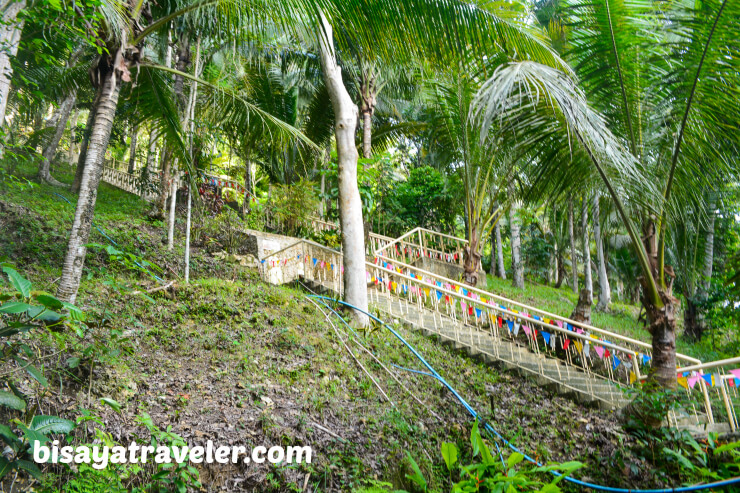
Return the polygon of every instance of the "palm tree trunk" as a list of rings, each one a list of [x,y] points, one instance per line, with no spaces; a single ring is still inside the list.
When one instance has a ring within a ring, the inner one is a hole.
[[[511,235],[512,263],[512,276],[513,286],[517,288],[524,288],[524,279],[523,266],[521,258],[521,242],[519,218],[518,217],[519,204],[518,200],[513,199],[510,207],[509,216]],[[510,196],[514,198],[514,187],[510,185]]]
[[[149,135],[148,150],[147,155],[146,166],[149,172],[151,173],[155,166],[157,158],[157,144],[159,133],[156,128],[151,128]]]
[[[0,51],[0,129],[4,125],[8,99],[10,92],[10,88],[12,76],[12,71],[11,60],[16,56],[24,23],[24,21],[16,22],[17,14],[26,8],[26,0],[20,0],[18,1],[10,0],[3,3],[2,7],[4,11],[0,28],[0,45],[2,48]]]
[[[76,133],[76,129],[80,111],[79,109],[75,109],[70,119],[70,132],[69,141],[68,158],[68,162],[70,166],[74,163],[74,154]]]
[[[95,109],[98,105],[101,88],[98,88],[86,122],[84,134],[81,144],[75,176],[72,184],[71,191],[74,193],[79,193],[86,161],[86,157],[90,139],[95,123]]]
[[[355,131],[357,123],[358,109],[352,100],[344,85],[340,68],[335,55],[332,28],[324,15],[320,13],[323,30],[320,34],[320,59],[325,83],[330,96],[335,116],[335,134],[338,158],[338,181],[344,268],[344,298],[346,302],[368,312],[368,302],[365,264],[364,229],[362,213],[362,204],[357,183],[357,175],[358,155],[355,143]],[[368,315],[354,310],[353,315],[357,324],[365,328],[369,323]]]
[[[174,247],[174,236],[176,208],[178,184],[178,174],[176,173],[172,175],[170,197],[168,220],[168,226],[167,249],[172,251]]]
[[[368,158],[372,157],[372,146],[371,142],[372,130],[372,112],[368,111],[363,111],[362,115],[363,117],[363,132],[362,137],[363,157],[367,159]]]
[[[586,197],[583,198],[581,221],[584,262],[584,288],[588,294],[588,303],[591,304],[593,300],[593,288],[591,268],[590,243],[588,229],[588,205]]]
[[[475,286],[478,284],[480,263],[481,258],[480,249],[480,239],[479,224],[471,224],[468,235],[468,243],[464,248],[463,252],[464,260],[463,264],[464,274],[463,274],[465,283],[471,286]]]
[[[128,167],[128,173],[133,174],[135,170],[136,159],[137,141],[139,129],[139,125],[137,124],[132,127],[131,134],[130,149],[130,153]]]
[[[578,281],[577,260],[575,240],[574,229],[574,215],[572,197],[569,197],[568,204],[568,226],[569,240],[571,255],[571,273],[572,279],[571,286],[573,293],[578,293]]]
[[[53,178],[50,173],[50,164],[54,157],[68,120],[73,107],[76,101],[76,91],[72,90],[65,98],[57,110],[57,114],[52,120],[56,119],[55,131],[43,152],[38,171],[38,176],[41,181],[56,186],[67,186]]]
[[[501,279],[506,280],[506,273],[504,261],[503,245],[501,235],[501,230],[500,219],[496,224],[494,228],[495,242],[497,262],[497,274]]]
[[[603,246],[603,239],[601,235],[599,211],[599,195],[595,194],[593,200],[593,209],[594,233],[596,245],[598,262],[599,297],[596,309],[600,311],[604,311],[608,309],[611,299],[611,294]]]
[[[704,250],[704,255],[702,275],[703,278],[701,282],[702,290],[705,294],[709,291],[713,269],[713,256],[714,244],[715,222],[716,215],[715,210],[716,204],[714,199],[711,199],[708,205],[708,212],[709,216],[708,220]]]
[[[162,154],[161,172],[160,179],[159,196],[156,202],[155,210],[152,215],[158,218],[164,218],[166,205],[171,186],[170,182],[171,176],[171,163],[173,151],[170,146],[166,146],[164,151]]]
[[[360,90],[360,97],[361,101],[360,112],[363,118],[362,141],[363,157],[369,159],[372,155],[372,119],[377,101],[377,96],[376,79],[371,73],[363,72],[361,79]]]
[[[101,76],[99,95],[92,110],[95,114],[94,123],[85,155],[85,164],[81,179],[80,190],[62,273],[57,292],[58,298],[71,303],[75,301],[80,283],[93,217],[98,187],[102,174],[105,153],[108,145],[119,96],[121,85],[114,69],[104,72]]]
[[[673,271],[666,265],[665,270],[670,280],[665,286],[658,285],[657,294],[660,304],[653,301],[653,296],[648,295],[650,288],[645,275],[640,278],[643,290],[643,302],[649,323],[648,330],[652,337],[652,345],[653,357],[650,378],[664,388],[676,388],[676,310],[678,301],[672,294],[672,279]],[[645,223],[643,233],[643,244],[652,273],[653,279],[659,279],[658,266],[658,242],[655,224],[652,220]]]
[[[251,184],[251,162],[248,156],[245,159],[245,174],[244,187],[245,189],[243,206],[242,208],[243,214],[247,214],[250,209],[250,203],[252,195]]]

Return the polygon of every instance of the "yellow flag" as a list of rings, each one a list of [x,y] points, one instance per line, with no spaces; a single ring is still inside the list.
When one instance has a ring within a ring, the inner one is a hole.
[[[637,380],[636,376],[634,372],[630,371],[629,374],[629,383],[632,384]]]
[[[583,348],[583,344],[579,341],[574,341],[574,344],[579,354],[580,353],[581,353]]]
[[[678,377],[677,380],[678,384],[688,390],[688,381],[687,377]]]

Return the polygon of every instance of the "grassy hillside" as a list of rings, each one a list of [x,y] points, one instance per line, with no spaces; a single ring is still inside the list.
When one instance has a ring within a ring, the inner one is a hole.
[[[378,327],[356,338],[306,299],[304,291],[262,284],[255,271],[218,261],[198,249],[193,254],[193,282],[144,295],[134,293],[158,286],[147,274],[113,261],[100,251],[90,251],[77,304],[87,313],[87,332],[33,333],[26,342],[42,363],[48,389],[17,372],[16,362],[3,361],[3,373],[16,372],[19,388],[36,402],[45,414],[67,417],[98,416],[75,429],[73,443],[90,443],[96,434],[101,440],[126,444],[135,438],[171,443],[175,434],[193,444],[212,440],[218,444],[312,445],[316,462],[297,466],[202,464],[197,473],[206,491],[346,491],[377,487],[382,482],[414,492],[405,475],[411,471],[406,452],[417,461],[432,491],[445,491],[451,484],[439,449],[443,441],[455,442],[463,452],[462,461],[471,461],[469,414],[436,380],[397,368],[422,369],[411,353],[387,331]],[[640,441],[623,433],[612,413],[589,409],[550,394],[522,378],[503,373],[399,326],[400,333],[504,436],[541,460],[582,460],[588,466],[576,476],[623,486],[655,486],[678,482],[675,466],[648,462]],[[74,202],[75,196],[44,185],[24,190],[5,190],[0,198],[0,256],[5,256],[40,290],[55,292],[73,209],[56,192]],[[163,225],[145,220],[146,205],[136,198],[102,184],[95,218],[103,233],[95,230],[91,242],[115,242],[120,248],[161,266],[163,277],[175,281],[181,271],[181,246],[168,253],[162,245]],[[173,473],[157,479],[155,466],[120,465],[99,472],[88,467],[74,470],[60,466],[48,468],[44,486],[47,491],[126,491],[134,487],[167,488]],[[567,294],[539,288],[521,294],[523,301],[539,304],[559,313],[569,311]],[[361,362],[393,402],[387,402],[356,361]],[[120,412],[102,403],[101,398],[111,398],[121,405]],[[2,410],[2,422],[19,415],[14,411]],[[377,355],[383,367],[360,348],[361,344]],[[631,314],[609,314],[610,320],[627,320]],[[185,482],[195,485],[193,477],[184,472]],[[0,283],[0,295],[10,287]]]

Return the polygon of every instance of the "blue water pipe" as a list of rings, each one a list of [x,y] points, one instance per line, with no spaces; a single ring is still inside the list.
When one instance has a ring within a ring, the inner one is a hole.
[[[459,394],[418,352],[415,348],[390,326],[369,312],[343,301],[320,295],[307,295],[308,297],[336,302],[365,314],[386,328],[411,351],[414,356],[428,369],[429,373],[400,367],[398,368],[420,374],[433,377],[443,384],[458,400],[474,419],[478,419],[478,413]],[[645,489],[630,489],[600,485],[584,481],[568,476],[564,476],[564,480],[576,485],[600,491],[619,493],[662,493],[702,491],[712,488],[722,488],[733,485],[740,484],[740,476],[715,482],[702,484],[671,488]],[[483,422],[484,429],[500,440],[512,450],[522,454],[526,460],[538,466],[542,466],[542,464],[522,451],[507,440],[487,422]],[[323,304],[348,325],[338,313],[322,301]],[[564,475],[556,471],[549,471],[554,475],[559,477]],[[503,458],[499,448],[498,453]]]

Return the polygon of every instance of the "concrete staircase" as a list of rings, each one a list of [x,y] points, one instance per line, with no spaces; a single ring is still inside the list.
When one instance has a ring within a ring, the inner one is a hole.
[[[411,328],[493,365],[502,368],[515,371],[525,377],[533,379],[540,385],[581,402],[609,409],[615,409],[621,407],[629,402],[621,387],[593,373],[565,364],[557,359],[549,358],[512,338],[496,337],[478,327],[451,318],[439,313],[407,303],[400,299],[382,294],[373,297],[373,307],[386,316],[399,320]]]

